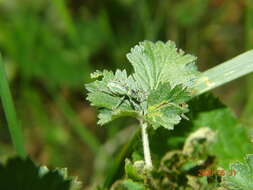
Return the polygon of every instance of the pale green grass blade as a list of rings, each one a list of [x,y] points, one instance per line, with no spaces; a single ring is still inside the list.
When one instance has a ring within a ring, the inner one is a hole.
[[[24,141],[21,126],[20,127],[19,122],[17,119],[16,113],[8,83],[6,74],[3,61],[2,60],[0,55],[0,93],[1,99],[6,117],[8,124],[9,130],[11,137],[13,143],[18,155],[22,157],[26,157],[26,153],[24,145]]]
[[[253,50],[250,50],[232,59],[225,62],[206,71],[201,74],[199,78],[194,87],[194,95],[199,95],[203,93],[211,90],[231,81],[243,76],[253,71]]]

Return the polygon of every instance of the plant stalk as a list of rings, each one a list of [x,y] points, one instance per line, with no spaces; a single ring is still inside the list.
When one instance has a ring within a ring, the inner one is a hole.
[[[147,168],[148,169],[152,169],[152,163],[150,151],[149,142],[147,130],[148,124],[142,120],[141,119],[140,124],[141,124],[142,136],[143,145],[144,157],[145,164]]]

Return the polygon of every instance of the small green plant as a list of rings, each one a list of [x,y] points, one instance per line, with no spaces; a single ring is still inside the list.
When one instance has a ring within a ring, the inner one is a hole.
[[[103,125],[117,118],[125,116],[131,116],[136,118],[140,123],[142,134],[143,148],[145,164],[147,169],[152,169],[152,160],[150,154],[149,141],[147,131],[148,127],[158,128],[163,127],[170,130],[183,119],[188,119],[184,114],[189,111],[187,103],[191,98],[201,94],[232,80],[253,71],[252,50],[221,65],[202,73],[198,72],[195,65],[196,57],[192,55],[184,53],[184,51],[177,49],[174,42],[168,41],[167,43],[159,42],[154,43],[149,41],[144,41],[135,46],[126,56],[132,65],[134,70],[129,76],[125,70],[118,70],[114,73],[106,70],[102,71],[97,71],[91,74],[91,78],[100,79],[85,85],[88,91],[88,95],[87,99],[91,102],[91,104],[99,109],[98,124]]]
[[[181,50],[177,49],[174,43],[170,41],[166,43],[159,42],[155,43],[145,41],[134,47],[127,56],[129,60],[134,68],[134,73],[128,76],[125,70],[118,70],[114,73],[110,71],[98,71],[92,74],[92,78],[102,77],[102,79],[86,85],[88,92],[88,99],[92,105],[100,108],[99,119],[98,123],[102,125],[122,116],[132,116],[139,120],[142,131],[142,136],[145,162],[147,168],[152,168],[152,164],[149,147],[149,143],[147,131],[148,125],[156,129],[161,126],[169,129],[173,129],[174,125],[178,124],[188,110],[186,102],[192,95],[192,87],[199,74],[194,64],[196,57],[185,53]]]
[[[244,164],[243,162],[231,163],[230,166],[230,170],[235,171],[236,175],[234,176],[225,176],[223,179],[223,185],[226,189],[243,190],[249,190],[253,189],[253,154],[249,154],[245,159],[245,160]]]

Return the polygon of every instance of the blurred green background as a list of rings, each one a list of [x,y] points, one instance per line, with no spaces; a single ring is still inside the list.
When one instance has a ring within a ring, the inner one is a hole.
[[[68,167],[72,175],[78,175],[85,185],[90,183],[93,175],[103,167],[101,148],[109,148],[108,153],[117,150],[109,145],[119,146],[125,142],[118,136],[121,135],[126,141],[129,131],[121,131],[124,127],[134,125],[135,121],[129,119],[116,121],[103,128],[96,125],[96,112],[85,99],[86,95],[84,84],[90,81],[89,73],[98,69],[108,69],[125,68],[131,72],[131,68],[125,56],[132,46],[143,40],[174,40],[179,48],[198,57],[198,67],[202,71],[221,63],[253,47],[253,1],[247,0],[116,0],[0,0],[0,51],[4,59],[15,104],[24,132],[27,150],[33,159],[40,163],[56,167]],[[214,91],[238,116],[244,123],[253,129],[253,75],[251,74]],[[14,154],[3,110],[0,106],[0,161]]]

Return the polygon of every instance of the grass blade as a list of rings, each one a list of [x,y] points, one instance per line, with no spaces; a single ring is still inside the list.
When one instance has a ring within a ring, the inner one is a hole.
[[[26,153],[24,145],[24,141],[21,127],[18,122],[15,109],[11,95],[4,66],[4,64],[0,55],[0,93],[1,99],[6,117],[8,124],[9,130],[11,137],[13,143],[18,155],[22,157],[26,157]]]
[[[202,73],[195,85],[194,87],[195,91],[194,92],[196,96],[220,86],[231,81],[243,76],[253,71],[253,50],[250,50],[232,59],[225,62],[206,71]]]

